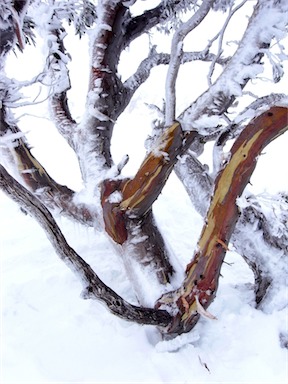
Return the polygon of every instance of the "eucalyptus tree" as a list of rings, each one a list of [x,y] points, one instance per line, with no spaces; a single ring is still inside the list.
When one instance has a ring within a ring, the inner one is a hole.
[[[70,0],[0,0],[1,128],[1,189],[37,220],[44,230],[60,258],[72,269],[83,283],[83,297],[102,300],[113,313],[127,320],[157,326],[166,338],[192,330],[200,316],[215,317],[206,310],[216,296],[221,267],[230,242],[253,270],[255,278],[255,301],[257,308],[269,311],[271,303],[279,309],[288,305],[280,299],[286,287],[288,239],[287,232],[288,192],[262,198],[251,194],[242,196],[264,147],[287,130],[287,95],[274,93],[258,96],[249,92],[249,85],[256,79],[260,82],[262,70],[269,65],[272,83],[283,82],[285,53],[283,42],[287,36],[287,19],[288,5],[286,0],[173,0],[145,1],[146,11],[139,12],[139,1],[101,0]],[[51,119],[78,159],[84,188],[80,194],[55,181],[35,157],[21,128],[21,120],[14,118],[13,109],[23,104],[22,88],[35,83],[47,88]],[[180,287],[171,291],[169,283],[175,273],[168,248],[154,218],[153,205],[173,170],[184,185],[194,207],[203,217],[203,228],[191,262],[187,265],[184,280]],[[127,113],[127,108],[136,91],[148,80],[152,70],[160,65],[165,66],[167,73],[164,94],[164,108],[158,106],[160,117],[154,124],[154,129],[148,142],[146,156],[134,176],[129,178],[122,176],[122,171],[129,160],[127,156],[117,165],[111,154],[111,141],[115,125],[121,115]],[[60,214],[84,225],[104,229],[123,261],[139,302],[138,306],[130,304],[105,284],[87,262],[69,246],[54,218]],[[77,122],[69,105],[70,76],[68,67],[71,58],[65,47],[65,39],[72,26],[78,38],[88,33],[90,48],[90,69],[85,111]],[[5,73],[6,57],[16,50],[25,51],[25,45],[33,43],[37,49],[41,38],[46,46],[46,57],[43,71],[34,78],[23,82],[8,77]],[[156,32],[171,34],[171,52],[162,52],[152,43],[147,55],[127,79],[122,80],[119,71],[123,52],[142,35],[148,34],[153,37]],[[178,113],[177,103],[181,89],[175,88],[179,72],[184,65],[192,66],[198,62],[206,62],[207,73],[202,78],[207,88],[194,99],[191,92],[189,105]],[[211,16],[217,18],[220,13],[223,21],[220,28],[210,26],[206,44],[201,51],[187,51],[185,44]],[[149,280],[155,281],[159,288],[159,298],[152,309],[145,302],[145,284],[141,285],[139,271]],[[235,49],[228,51],[228,29],[234,23],[244,23],[246,27],[240,40],[233,42]],[[198,158],[211,141],[214,145],[212,173]],[[238,13],[246,7],[249,18],[244,18]],[[233,143],[230,150],[225,149],[226,143]],[[250,100],[240,108],[242,99]]]

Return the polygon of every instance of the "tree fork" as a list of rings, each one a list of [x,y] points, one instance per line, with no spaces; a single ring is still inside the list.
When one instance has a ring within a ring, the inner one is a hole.
[[[173,269],[169,262],[163,238],[156,225],[153,216],[152,209],[152,205],[161,192],[177,160],[178,155],[183,149],[183,141],[184,135],[179,123],[176,122],[164,130],[163,134],[153,148],[147,155],[133,179],[113,180],[106,180],[102,183],[101,190],[101,201],[105,226],[105,230],[116,243],[123,245],[125,241],[133,240],[135,230],[141,230],[142,241],[137,243],[137,256],[135,256],[139,263],[146,266],[148,262],[157,272],[157,277],[160,283],[165,284],[170,281]],[[117,191],[121,194],[121,201],[114,201],[112,194]]]
[[[162,305],[176,307],[177,311],[170,326],[164,332],[171,336],[190,331],[196,324],[200,316],[214,300],[218,286],[220,271],[228,246],[229,241],[238,219],[239,213],[236,201],[248,183],[257,163],[257,159],[264,147],[287,130],[288,126],[287,116],[288,108],[278,107],[272,107],[266,112],[257,117],[245,128],[232,146],[230,160],[216,178],[214,193],[198,243],[196,252],[193,259],[186,269],[186,276],[182,285],[177,291],[165,294],[156,302],[156,308],[161,308]],[[207,311],[205,315],[211,316]]]
[[[149,152],[133,179],[113,180],[106,180],[102,183],[101,190],[101,201],[106,231],[116,243],[123,244],[127,239],[128,235],[125,222],[131,218],[143,218],[145,214],[151,209],[153,202],[157,199],[163,188],[177,160],[177,156],[182,145],[182,130],[180,124],[177,122],[165,130],[163,135],[153,150]],[[121,201],[117,202],[111,202],[110,196],[116,191],[120,192],[122,196]]]

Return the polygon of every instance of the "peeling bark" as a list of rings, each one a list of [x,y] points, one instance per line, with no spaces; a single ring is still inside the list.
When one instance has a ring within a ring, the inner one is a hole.
[[[220,271],[229,242],[239,216],[236,200],[241,194],[249,181],[257,163],[257,159],[264,147],[288,129],[287,114],[288,108],[273,107],[268,111],[256,118],[245,128],[232,146],[230,160],[216,178],[214,192],[194,257],[186,269],[186,276],[180,290],[162,296],[156,304],[156,308],[163,306],[176,306],[178,312],[172,323],[165,332],[170,335],[174,335],[189,331],[194,327],[199,318],[196,296],[205,310],[211,304],[215,297],[218,286]]]
[[[179,157],[184,154],[194,141],[201,138],[200,133],[192,130],[193,126],[203,130],[206,139],[215,135],[215,126],[207,128],[197,125],[198,118],[223,115],[231,105],[249,80],[254,77],[247,68],[260,64],[264,53],[273,37],[262,34],[259,20],[265,16],[273,4],[281,13],[285,7],[276,7],[276,1],[258,1],[245,34],[234,56],[230,59],[221,59],[221,44],[216,56],[209,52],[211,44],[199,53],[184,53],[180,48],[182,59],[168,54],[158,54],[154,48],[132,76],[123,84],[117,73],[117,68],[121,52],[137,37],[146,32],[169,16],[169,12],[163,12],[168,4],[164,0],[156,7],[133,19],[128,8],[118,1],[102,0],[97,5],[97,23],[91,44],[91,70],[86,112],[82,121],[78,126],[70,114],[66,92],[70,86],[70,82],[65,82],[65,90],[57,82],[51,98],[51,104],[58,130],[75,151],[78,157],[84,181],[89,189],[101,187],[101,202],[106,233],[144,269],[151,270],[161,284],[166,284],[173,273],[164,241],[153,219],[152,205],[158,197]],[[86,262],[69,247],[51,215],[39,201],[14,180],[0,167],[1,174],[0,185],[12,198],[27,209],[41,224],[58,254],[83,280],[85,297],[103,300],[112,312],[126,319],[141,323],[167,327],[162,333],[171,336],[190,331],[196,323],[200,315],[212,316],[205,311],[216,295],[220,270],[228,245],[239,215],[236,200],[247,184],[256,164],[257,158],[264,146],[287,129],[287,109],[275,107],[251,122],[236,140],[231,152],[231,158],[216,180],[214,193],[194,258],[187,267],[185,279],[181,288],[164,296],[156,303],[156,307],[173,308],[173,317],[163,310],[135,307],[126,302],[102,282]],[[168,124],[152,151],[148,153],[133,179],[104,179],[104,172],[114,166],[110,150],[111,138],[115,122],[127,106],[136,90],[148,77],[152,67],[168,62],[175,60],[166,99],[170,111],[166,111]],[[9,124],[5,116],[5,99],[1,111],[1,130],[4,135],[9,131],[17,135],[10,150],[18,172],[25,185],[49,207],[58,208],[66,215],[88,225],[94,225],[95,215],[90,208],[73,203],[74,192],[54,181],[34,157],[16,125]],[[195,59],[212,60],[211,75],[216,61],[227,66],[216,82],[179,116],[179,122],[172,123],[175,114],[173,92],[180,63]],[[15,1],[0,43],[0,59],[12,48],[17,40],[21,48],[21,29],[18,16],[28,2]],[[194,197],[202,214],[206,211],[201,203],[201,199],[209,199],[213,181],[205,174],[200,174],[201,168],[195,157],[187,156],[184,160],[201,188]],[[259,305],[263,297],[273,284],[272,278],[263,271],[251,256],[248,260],[255,274],[256,284],[256,301]],[[275,247],[281,248],[283,243],[266,228],[259,212],[251,212],[247,209],[243,212],[239,228],[245,224],[245,213],[254,216],[263,233]],[[60,27],[54,32],[60,52],[65,53]],[[178,0],[169,2],[170,11],[176,12],[186,5]],[[214,0],[206,0],[199,9],[207,13]],[[204,14],[195,11],[196,25]],[[231,92],[228,82],[234,82]],[[242,73],[238,73],[240,62]],[[56,54],[52,60],[59,60]]]
[[[171,172],[179,154],[184,150],[186,143],[183,144],[183,134],[180,124],[176,122],[170,127],[166,129],[152,151],[148,153],[138,171],[133,179],[119,180],[105,180],[102,185],[101,200],[103,211],[103,215],[106,231],[116,243],[123,245],[126,241],[133,244],[135,257],[142,266],[150,265],[155,272],[158,280],[163,284],[169,282],[174,268],[170,265],[167,252],[164,241],[160,233],[155,224],[152,212],[152,205],[161,192]],[[121,193],[121,199],[115,202],[112,198],[112,194],[116,192]],[[135,240],[135,234],[142,241]]]

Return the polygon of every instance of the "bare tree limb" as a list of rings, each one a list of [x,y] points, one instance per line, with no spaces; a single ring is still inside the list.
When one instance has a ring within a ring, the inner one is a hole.
[[[7,124],[4,106],[0,110],[0,135],[2,139],[6,139],[1,147],[3,161],[8,152],[9,160],[9,166],[15,169],[17,173],[29,189],[39,196],[40,199],[52,209],[61,210],[62,214],[86,225],[93,225],[96,218],[91,213],[88,207],[83,204],[75,204],[73,200],[75,192],[65,186],[59,184],[49,176],[47,172],[44,168],[32,154],[27,144],[24,136],[16,125]]]
[[[45,232],[55,251],[60,258],[82,282],[84,289],[84,294],[86,298],[95,299],[102,301],[112,313],[126,320],[136,322],[140,324],[147,324],[161,326],[167,326],[171,320],[171,316],[165,311],[139,307],[132,305],[127,302],[111,289],[105,285],[89,265],[68,244],[53,217],[47,209],[39,200],[8,174],[4,167],[0,164],[0,188],[11,198],[31,214],[40,225]]]
[[[247,106],[242,112],[238,114],[237,118],[231,122],[228,126],[220,135],[215,142],[213,150],[213,172],[215,175],[222,165],[224,157],[224,151],[223,149],[228,140],[231,140],[238,136],[245,127],[245,123],[253,118],[258,116],[264,111],[273,106],[288,106],[288,97],[284,94],[272,94],[259,98]]]
[[[131,19],[127,22],[126,27],[124,38],[124,48],[128,46],[132,41],[158,24],[162,21],[164,21],[170,17],[170,15],[167,11],[167,2],[164,0],[159,3],[159,5],[152,9],[146,11],[142,14]],[[170,13],[174,12],[181,9],[181,0],[170,0],[169,3]]]
[[[67,66],[69,60],[69,56],[65,49],[63,40],[66,34],[65,30],[62,26],[58,29],[49,30],[49,35],[53,37],[53,45],[48,39],[49,51],[47,61],[48,71],[54,84],[52,88],[53,93],[50,97],[50,106],[54,122],[59,132],[66,140],[71,147],[75,150],[75,144],[73,141],[73,134],[77,126],[76,122],[72,116],[68,105],[67,92],[71,87],[69,73]],[[58,68],[58,72],[54,70]],[[55,78],[55,73],[57,74],[56,79]]]
[[[204,0],[199,8],[188,21],[181,25],[176,31],[173,36],[171,47],[171,57],[168,69],[166,80],[165,97],[166,101],[165,118],[165,125],[168,126],[172,124],[175,120],[176,106],[176,81],[181,63],[183,55],[183,41],[188,34],[200,24],[209,12],[215,0]]]
[[[267,291],[269,291],[279,283],[281,285],[282,281],[279,277],[285,269],[288,261],[283,258],[281,263],[278,253],[288,254],[288,246],[287,231],[283,233],[278,229],[271,225],[270,216],[265,216],[261,210],[259,202],[259,197],[249,194],[249,200],[245,203],[245,207],[241,209],[240,216],[231,238],[231,242],[236,252],[242,256],[254,274],[254,282],[255,301],[257,306],[269,310],[269,304],[273,299],[273,295],[269,296],[269,300],[267,300]],[[213,180],[203,165],[197,159],[192,151],[187,151],[185,155],[179,160],[174,169],[186,190],[194,207],[201,216],[205,217],[213,191]],[[285,228],[285,221],[286,207],[288,200],[284,195],[280,194],[270,198],[270,206],[271,216],[274,216],[274,223],[278,220],[280,227]],[[276,211],[275,206],[278,207],[278,212],[282,212],[282,219]],[[264,212],[269,212],[269,208],[266,206]],[[251,235],[252,231],[254,234],[252,239]]]
[[[178,313],[173,319],[173,323],[167,333],[178,334],[191,330],[198,321],[200,314],[199,307],[206,309],[215,298],[221,266],[228,248],[228,244],[238,219],[239,214],[236,200],[241,195],[249,180],[256,166],[257,158],[265,146],[282,134],[288,129],[287,114],[288,108],[273,107],[255,119],[242,131],[232,147],[230,160],[217,177],[214,192],[194,257],[186,269],[186,277],[180,289],[173,293],[165,294],[159,300],[156,307],[161,309],[161,305],[166,305],[176,306]]]
[[[243,0],[242,2],[233,8],[232,9],[233,3],[231,4],[228,16],[219,34],[219,38],[218,49],[217,54],[216,54],[214,59],[211,64],[209,72],[207,77],[209,86],[213,85],[212,84],[212,80],[211,80],[213,73],[215,69],[215,65],[217,60],[221,56],[222,52],[222,49],[224,34],[230,21],[233,16],[247,1],[248,0]]]
[[[261,60],[264,54],[264,49],[268,48],[274,36],[273,27],[269,33],[263,33],[263,25],[262,20],[271,16],[270,9],[270,5],[275,8],[272,24],[276,26],[283,18],[283,14],[287,11],[287,6],[283,0],[278,1],[277,6],[273,5],[273,0],[269,0],[264,3],[261,1],[258,2],[251,17],[247,28],[237,50],[221,74],[212,86],[206,91],[189,107],[180,115],[178,119],[185,130],[189,130],[193,127],[197,127],[198,131],[200,131],[201,120],[203,117],[208,118],[212,115],[215,120],[215,116],[221,116],[232,104],[237,96],[241,95],[242,90],[250,79],[256,76],[257,73],[262,70]],[[209,134],[215,130],[215,126],[207,128],[203,126],[203,132],[198,133]],[[207,119],[205,119],[205,125],[207,125]]]

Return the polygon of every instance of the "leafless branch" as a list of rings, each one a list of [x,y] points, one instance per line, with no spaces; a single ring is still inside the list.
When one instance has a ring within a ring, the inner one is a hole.
[[[47,70],[51,77],[54,83],[52,87],[52,94],[50,98],[50,105],[53,119],[59,132],[73,149],[75,148],[75,144],[72,139],[73,137],[72,133],[75,129],[77,125],[76,121],[72,117],[69,109],[67,97],[67,91],[71,88],[69,73],[67,66],[67,64],[70,58],[65,49],[63,40],[66,34],[65,29],[62,27],[58,29],[49,30],[49,36],[53,36],[53,40],[48,40],[48,45],[49,51],[47,59]],[[54,41],[53,45],[50,41]]]
[[[177,118],[183,127],[188,130],[195,126],[201,134],[208,134],[215,130],[215,125],[206,129],[208,120],[206,118],[220,116],[231,106],[237,96],[242,94],[242,90],[250,79],[256,76],[261,69],[261,60],[263,56],[263,48],[268,47],[273,38],[273,31],[269,35],[269,41],[266,35],[262,33],[262,20],[266,17],[269,12],[269,4],[263,4],[260,0],[255,7],[247,28],[237,50],[221,74],[212,86],[206,91],[189,107]],[[273,14],[274,18],[274,23],[277,24],[277,19],[281,20],[282,15],[285,11],[285,7],[279,6],[279,9]],[[200,128],[203,117],[206,119],[202,132]],[[230,91],[232,86],[233,92]]]
[[[218,46],[218,50],[216,55],[214,59],[211,64],[209,72],[207,77],[209,86],[213,85],[212,84],[212,76],[215,69],[215,65],[217,61],[221,55],[222,52],[223,40],[226,29],[230,21],[233,16],[238,10],[242,8],[242,7],[247,1],[248,0],[243,0],[240,4],[233,8],[232,9],[233,3],[230,7],[229,13],[223,26],[217,37],[219,36]]]
[[[0,164],[0,188],[11,198],[28,212],[40,225],[45,232],[59,258],[72,270],[81,281],[84,286],[84,298],[96,299],[102,301],[112,313],[126,320],[136,322],[142,324],[147,324],[161,326],[167,326],[171,320],[171,316],[165,311],[139,307],[132,305],[127,302],[104,283],[93,270],[88,263],[76,253],[74,249],[69,246],[61,231],[53,217],[44,205],[33,195],[7,173],[4,167]]]
[[[188,34],[200,24],[207,15],[210,10],[214,0],[204,0],[199,8],[188,21],[181,25],[176,31],[173,36],[171,47],[171,57],[168,69],[166,80],[166,86],[165,90],[166,100],[165,121],[165,125],[168,126],[172,124],[175,120],[176,102],[176,91],[175,87],[177,78],[183,55],[183,41]]]
[[[170,18],[169,12],[167,12],[167,1],[162,0],[159,5],[154,8],[147,11],[140,15],[130,19],[127,23],[124,38],[124,48],[128,46],[132,41],[158,24],[166,19]],[[180,9],[182,1],[180,0],[170,0],[169,3],[170,12],[174,12]]]
[[[73,200],[75,192],[65,186],[59,184],[54,180],[50,176],[45,169],[33,155],[28,145],[24,135],[17,126],[8,123],[4,108],[0,109],[0,135],[2,139],[1,154],[2,162],[7,156],[9,165],[22,180],[24,184],[40,198],[46,205],[52,209],[56,209],[61,211],[63,215],[78,221],[86,225],[92,225],[96,219],[91,213],[89,209],[84,204],[76,205]]]
[[[150,75],[152,69],[160,65],[168,65],[171,59],[171,55],[167,53],[157,53],[154,47],[150,52],[149,56],[142,61],[138,67],[135,73],[128,78],[124,83],[125,88],[127,93],[127,101],[130,102],[131,98],[140,85],[146,81]],[[215,55],[206,51],[201,51],[197,52],[183,52],[183,55],[181,59],[181,64],[197,61],[209,62],[215,59]],[[216,60],[218,64],[225,66],[228,62],[230,58],[220,58]]]

